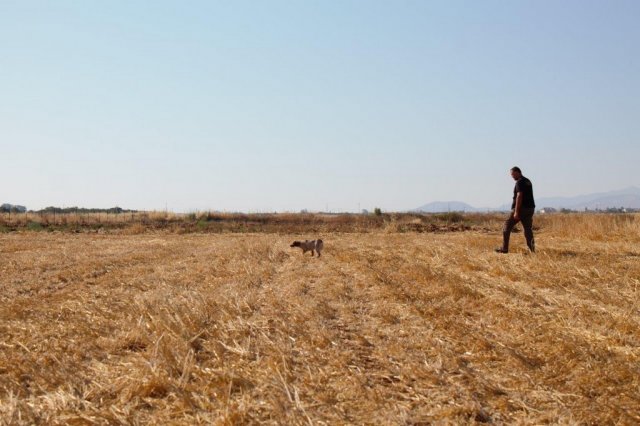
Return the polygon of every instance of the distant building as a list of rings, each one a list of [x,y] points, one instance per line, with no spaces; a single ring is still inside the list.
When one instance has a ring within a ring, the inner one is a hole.
[[[539,213],[543,214],[548,213],[554,213],[558,210],[552,207],[545,207],[541,209],[540,208]]]

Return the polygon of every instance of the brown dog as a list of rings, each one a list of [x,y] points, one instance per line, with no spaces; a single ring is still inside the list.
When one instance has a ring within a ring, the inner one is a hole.
[[[317,253],[319,258],[321,255],[321,251],[323,248],[323,242],[320,238],[316,240],[294,241],[289,247],[301,247],[303,256],[307,251],[311,251],[312,256],[314,256],[314,249]]]

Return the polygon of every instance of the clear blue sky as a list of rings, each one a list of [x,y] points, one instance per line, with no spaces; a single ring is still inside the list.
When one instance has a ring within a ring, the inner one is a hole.
[[[509,203],[513,184],[507,169],[518,164],[533,182],[536,197],[574,195],[640,185],[640,1],[246,1],[0,1],[0,200],[36,209],[50,205],[147,209],[252,211],[347,210],[378,207],[388,210],[407,210],[435,200],[462,200],[478,207]]]

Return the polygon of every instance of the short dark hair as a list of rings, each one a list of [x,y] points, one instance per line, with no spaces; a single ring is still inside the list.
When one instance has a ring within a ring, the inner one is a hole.
[[[511,171],[514,171],[518,173],[522,174],[521,169],[519,167],[515,166],[511,168]]]

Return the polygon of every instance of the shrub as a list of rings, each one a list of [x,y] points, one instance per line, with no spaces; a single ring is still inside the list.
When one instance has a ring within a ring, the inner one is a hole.
[[[439,220],[454,223],[463,222],[464,218],[463,214],[458,212],[446,212],[448,213],[444,213],[436,215],[436,218]]]
[[[27,224],[27,229],[31,231],[42,231],[43,229],[43,225],[39,222],[34,222],[32,221]]]

